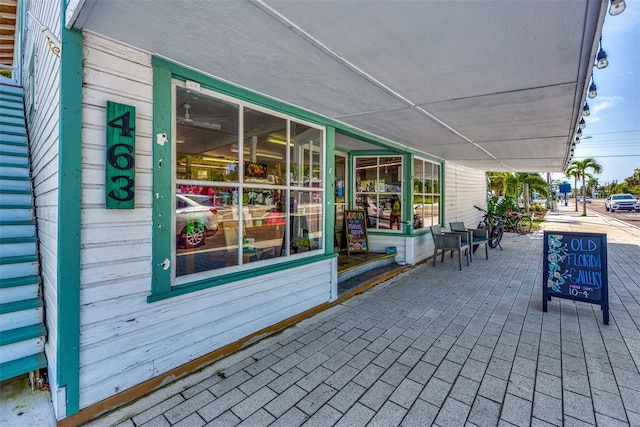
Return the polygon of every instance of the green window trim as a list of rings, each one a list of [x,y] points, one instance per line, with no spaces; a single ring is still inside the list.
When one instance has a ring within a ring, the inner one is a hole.
[[[444,161],[435,161],[427,156],[421,155],[411,157],[410,175],[407,178],[407,182],[411,182],[410,190],[410,200],[414,201],[414,195],[419,194],[425,195],[427,194],[432,195],[436,194],[439,198],[438,221],[439,226],[443,224],[444,212]],[[438,192],[428,192],[416,193],[414,190],[415,164],[416,161],[423,162],[423,168],[425,163],[429,163],[438,166],[438,179],[439,187]],[[429,226],[423,224],[423,227],[418,229],[413,229],[413,233],[416,235],[424,234],[430,231]]]
[[[146,301],[152,302],[256,276],[258,269],[260,275],[313,263],[336,257],[333,253],[333,215],[328,215],[329,207],[333,205],[333,186],[328,184],[333,181],[335,129],[327,125],[327,120],[317,115],[211,78],[158,58],[153,58],[153,133],[152,137],[153,151],[153,199],[152,218],[153,222],[152,241],[152,271],[151,294]],[[173,174],[172,122],[173,106],[173,84],[175,80],[183,82],[189,80],[197,82],[205,89],[288,116],[293,120],[303,120],[324,128],[325,142],[325,186],[324,245],[323,250],[313,255],[296,257],[276,262],[271,265],[215,275],[208,278],[177,284],[172,277],[171,254],[173,239],[171,231],[173,218],[171,208],[174,195]]]

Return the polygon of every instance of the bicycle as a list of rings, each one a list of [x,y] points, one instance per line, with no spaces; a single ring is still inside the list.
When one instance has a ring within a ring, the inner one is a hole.
[[[528,234],[532,230],[533,221],[531,217],[523,214],[511,213],[503,216],[505,229],[515,232],[520,235]]]
[[[493,214],[479,207],[474,205],[474,207],[484,213],[483,217],[478,224],[477,228],[482,229],[489,229],[489,247],[494,248],[498,247],[502,250],[500,242],[504,234],[504,219],[501,217]]]

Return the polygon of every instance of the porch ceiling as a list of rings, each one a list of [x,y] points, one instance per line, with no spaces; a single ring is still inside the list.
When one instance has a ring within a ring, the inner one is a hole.
[[[607,0],[503,1],[292,1],[270,0],[216,2],[188,0],[115,2],[106,0],[85,0],[73,25],[142,49],[253,90],[456,163],[483,170],[542,171],[563,171],[580,113],[607,5]]]
[[[0,64],[7,66],[9,69],[14,66],[15,35],[16,29],[17,0],[0,0]]]

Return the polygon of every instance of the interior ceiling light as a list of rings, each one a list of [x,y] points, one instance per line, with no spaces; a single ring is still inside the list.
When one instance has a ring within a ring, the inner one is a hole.
[[[609,10],[609,14],[613,16],[615,16],[620,14],[625,10],[626,6],[626,5],[624,0],[611,0],[611,2]]]
[[[608,62],[606,53],[602,48],[601,38],[600,41],[600,49],[598,53],[596,58],[597,62],[596,63],[596,67],[599,69],[603,69],[607,67],[608,66]]]
[[[586,125],[586,123],[583,117],[580,121],[579,124],[580,129],[585,129]]]
[[[211,123],[207,121],[203,120],[195,119],[190,115],[190,108],[192,107],[189,103],[185,103],[181,105],[185,110],[183,118],[178,117],[178,124],[203,130],[210,130],[217,131],[221,129],[221,125],[218,123]]]
[[[269,142],[274,144],[286,146],[287,145],[287,141],[280,138],[268,136],[266,140]],[[294,146],[293,142],[292,144],[291,142],[290,146]]]
[[[597,88],[593,79],[593,75],[592,77],[592,82],[589,88],[588,97],[591,98],[595,98],[597,95]]]
[[[590,115],[590,110],[588,104],[589,103],[585,103],[583,109],[583,114],[585,117]]]
[[[256,154],[257,157],[261,157],[271,159],[282,160],[285,158],[282,156],[273,154],[258,152]],[[238,149],[234,147],[230,147],[230,151],[234,153],[239,153]],[[246,156],[250,156],[250,151],[249,151],[245,149],[244,151],[244,155]]]

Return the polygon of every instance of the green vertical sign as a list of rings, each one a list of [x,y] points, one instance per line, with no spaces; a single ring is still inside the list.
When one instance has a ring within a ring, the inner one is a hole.
[[[135,107],[108,101],[107,105],[106,170],[106,179],[105,183],[106,195],[106,209],[134,209],[135,205]]]

